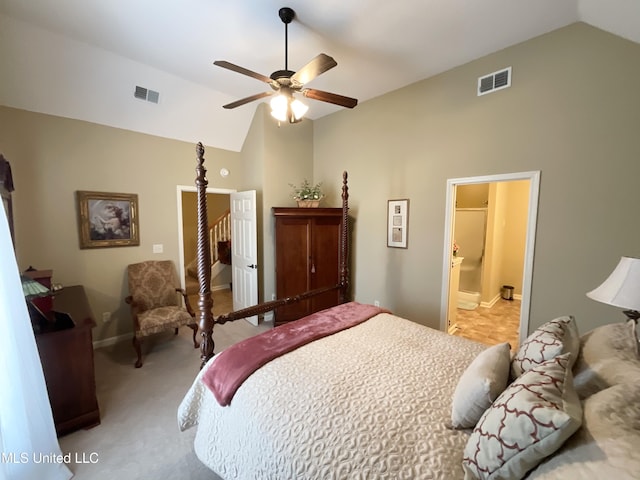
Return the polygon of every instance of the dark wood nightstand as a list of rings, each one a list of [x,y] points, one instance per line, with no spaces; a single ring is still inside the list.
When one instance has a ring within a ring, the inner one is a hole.
[[[95,323],[83,286],[71,286],[55,292],[51,321],[35,335],[43,369],[57,433],[60,436],[82,428],[87,428],[100,424],[100,417],[96,394],[92,337],[92,329]],[[53,322],[55,312],[65,313],[73,320],[74,326],[69,326],[68,317],[60,318],[57,322]]]

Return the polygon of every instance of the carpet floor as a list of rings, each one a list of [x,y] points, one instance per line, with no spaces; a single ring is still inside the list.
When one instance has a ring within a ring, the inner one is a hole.
[[[211,480],[219,478],[197,459],[193,448],[194,428],[180,433],[177,422],[177,408],[199,370],[201,353],[193,347],[191,329],[183,326],[178,335],[168,332],[149,337],[143,344],[143,368],[134,369],[135,353],[129,341],[94,350],[94,358],[97,393],[101,416],[101,424],[91,429],[74,432],[59,439],[63,453],[71,453],[71,459],[92,459],[95,463],[72,463],[68,466],[74,474],[74,480],[103,480],[172,479]],[[272,327],[269,322],[256,327],[242,320],[216,327],[214,335],[216,352],[236,342]],[[218,293],[214,291],[214,306]]]

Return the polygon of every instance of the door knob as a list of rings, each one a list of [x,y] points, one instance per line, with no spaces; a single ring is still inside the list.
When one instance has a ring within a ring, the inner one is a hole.
[[[257,269],[257,265],[253,264],[249,265],[248,264],[248,268]]]

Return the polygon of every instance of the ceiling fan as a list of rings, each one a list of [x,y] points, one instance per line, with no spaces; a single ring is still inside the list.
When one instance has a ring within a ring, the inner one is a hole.
[[[256,94],[230,103],[222,107],[226,109],[232,109],[274,94],[279,94],[271,100],[272,114],[278,120],[293,123],[300,122],[308,107],[294,97],[294,92],[297,92],[308,98],[330,103],[348,108],[353,108],[359,103],[357,99],[315,89],[305,87],[305,85],[321,74],[336,66],[337,62],[331,57],[322,52],[299,70],[295,72],[288,69],[288,24],[295,18],[295,13],[290,7],[284,7],[279,10],[279,17],[285,25],[285,65],[284,70],[277,70],[268,77],[226,61],[219,60],[214,62],[215,65],[252,77],[268,84],[273,90]]]

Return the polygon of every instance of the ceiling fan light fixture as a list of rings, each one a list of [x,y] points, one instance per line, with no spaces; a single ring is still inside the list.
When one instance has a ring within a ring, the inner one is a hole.
[[[279,121],[283,122],[294,123],[300,122],[303,118],[309,107],[299,100],[294,98],[292,95],[280,94],[271,99],[270,103],[272,116]]]
[[[295,17],[295,13],[290,7],[284,7],[279,10],[279,16],[285,26],[285,62],[284,69],[273,72],[269,77],[223,60],[215,60],[214,65],[254,78],[267,84],[279,95],[271,100],[272,116],[282,122],[295,123],[300,122],[308,109],[307,105],[294,98],[293,93],[297,92],[308,98],[349,108],[353,108],[359,103],[357,99],[315,89],[303,88],[306,83],[310,82],[318,76],[337,66],[337,62],[328,55],[321,53],[315,57],[296,72],[288,69],[288,25]],[[224,109],[232,109],[272,95],[273,92],[263,92],[223,105]]]
[[[298,99],[293,99],[293,100],[290,105],[293,114],[295,118],[301,120],[306,113],[309,107]]]

